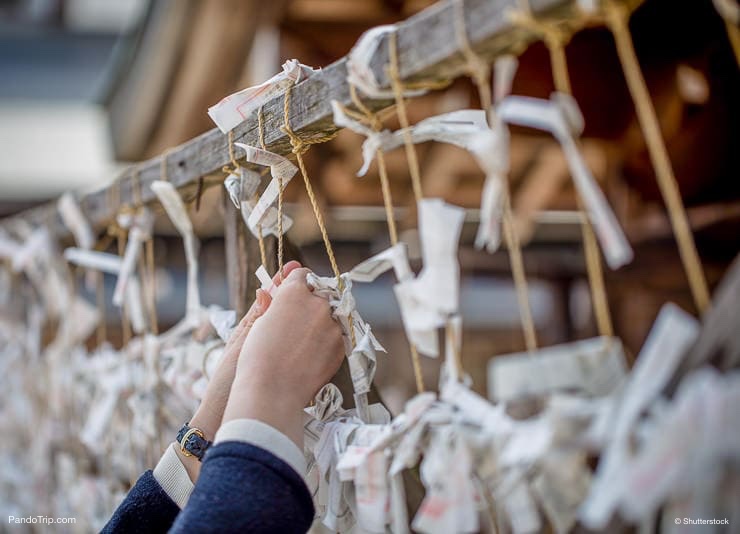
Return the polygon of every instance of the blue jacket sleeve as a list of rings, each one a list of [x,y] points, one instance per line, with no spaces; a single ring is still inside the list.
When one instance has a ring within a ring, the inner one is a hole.
[[[309,491],[301,476],[283,461],[264,449],[243,442],[223,442],[212,446],[206,454],[198,480],[186,506],[176,519],[171,532],[177,533],[208,532],[294,533],[306,533],[311,526],[315,511]]]
[[[151,533],[168,532],[180,510],[176,504],[170,498],[155,479],[150,469],[142,475],[123,501],[116,510],[111,518],[101,531],[105,533]]]

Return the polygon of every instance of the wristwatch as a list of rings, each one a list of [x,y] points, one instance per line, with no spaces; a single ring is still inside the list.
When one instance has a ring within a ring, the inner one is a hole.
[[[206,451],[213,443],[207,440],[202,430],[189,426],[189,422],[186,422],[178,433],[176,440],[180,446],[180,451],[186,456],[193,456],[201,461]]]

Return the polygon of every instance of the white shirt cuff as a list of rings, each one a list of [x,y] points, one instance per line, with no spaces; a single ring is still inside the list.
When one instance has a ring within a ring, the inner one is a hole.
[[[181,460],[176,452],[175,447],[179,446],[176,442],[167,447],[167,448],[153,471],[153,475],[155,479],[160,485],[168,496],[175,502],[180,509],[184,508],[193,490],[194,486]]]
[[[306,461],[303,453],[292,440],[273,427],[256,419],[236,419],[223,424],[216,434],[214,444],[227,441],[237,441],[247,443],[264,449],[273,454],[293,468],[303,478],[306,471]]]

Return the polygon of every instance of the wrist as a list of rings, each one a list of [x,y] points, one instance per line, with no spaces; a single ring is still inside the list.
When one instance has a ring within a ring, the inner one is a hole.
[[[302,449],[303,445],[303,406],[291,401],[291,395],[281,394],[278,390],[267,387],[260,387],[246,380],[234,380],[234,382],[226,409],[224,413],[223,423],[237,419],[255,419],[271,426],[288,437]]]
[[[203,439],[213,442],[215,434],[221,421],[216,422],[202,402],[195,414],[188,424],[192,428],[200,430],[203,434]],[[201,462],[197,457],[191,454],[185,454],[182,450],[182,445],[176,439],[175,450],[178,457],[185,468],[191,480],[194,484],[197,480],[200,472]]]
[[[200,429],[203,433],[206,440],[213,442],[216,433],[221,424],[221,413],[218,414],[210,409],[205,399],[199,406],[190,421],[189,426]]]
[[[174,446],[176,454],[183,465],[191,481],[195,484],[199,476],[201,466],[201,462],[193,456],[187,456],[182,451],[179,443],[175,442]]]

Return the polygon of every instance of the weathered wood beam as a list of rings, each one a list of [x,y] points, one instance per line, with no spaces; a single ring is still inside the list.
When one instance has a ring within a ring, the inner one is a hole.
[[[138,170],[142,188],[142,200],[146,203],[156,199],[150,187],[151,182],[162,178],[161,168],[165,168],[170,181],[179,189],[191,186],[201,177],[217,172],[229,161],[227,136],[213,129],[156,157],[129,167],[107,188],[86,195],[80,199],[81,208],[93,226],[99,229],[108,225],[121,206],[107,203],[111,195],[121,200],[120,204],[133,204],[132,177]],[[458,77],[465,72],[465,62],[455,37],[455,6],[450,0],[436,4],[398,24],[398,47],[401,78],[405,81],[436,81]],[[352,104],[346,80],[346,58],[342,58],[293,88],[289,114],[292,129],[304,138],[332,132],[337,129],[332,120],[331,100],[337,100],[347,105]],[[474,50],[487,60],[517,49],[535,37],[510,22],[506,12],[517,9],[518,0],[465,0],[464,5],[465,20],[470,42]],[[266,144],[270,150],[282,154],[290,153],[290,142],[280,128],[283,124],[283,97],[277,97],[264,106]],[[538,17],[553,17],[560,21],[571,20],[576,0],[528,0],[533,14]],[[56,213],[55,202],[50,203],[15,215],[32,224],[53,224],[51,230],[60,236],[67,233]],[[385,69],[388,62],[388,43],[386,38],[380,45],[370,64],[377,79],[385,86],[389,85]],[[258,126],[256,116],[240,124],[234,131],[234,140],[252,145],[258,145]],[[389,106],[389,101],[366,100],[366,105],[376,110]],[[11,227],[14,217],[1,222],[0,226]],[[119,188],[116,195],[108,194],[109,188]]]

